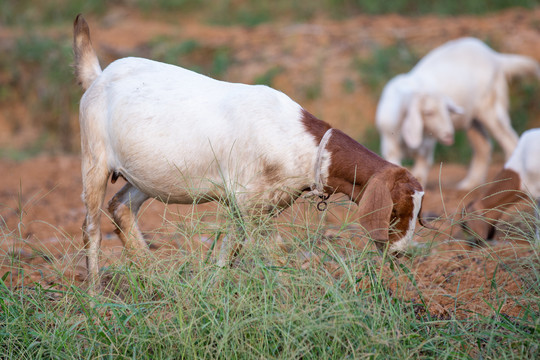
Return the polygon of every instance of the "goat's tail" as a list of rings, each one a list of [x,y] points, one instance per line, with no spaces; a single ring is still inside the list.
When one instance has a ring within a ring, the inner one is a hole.
[[[540,65],[537,61],[530,57],[521,55],[513,54],[499,54],[499,62],[507,79],[510,79],[517,76],[534,76],[540,80]]]
[[[76,79],[85,91],[101,73],[102,71],[96,54],[91,43],[89,26],[81,14],[78,14],[74,22],[73,35],[74,67]]]

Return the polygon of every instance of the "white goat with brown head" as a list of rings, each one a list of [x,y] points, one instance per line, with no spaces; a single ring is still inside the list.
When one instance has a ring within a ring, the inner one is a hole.
[[[482,192],[478,198],[470,202],[466,208],[466,214],[474,214],[472,219],[465,217],[462,226],[479,238],[486,240],[494,238],[497,222],[509,207],[532,197],[537,202],[534,207],[537,213],[540,199],[540,129],[533,129],[525,132],[521,135],[517,147],[502,169],[493,180]],[[538,222],[538,213],[535,214]]]
[[[504,150],[507,160],[517,144],[518,136],[512,127],[508,113],[508,81],[511,77],[519,75],[532,75],[540,78],[540,67],[536,61],[526,56],[497,53],[476,38],[463,38],[446,43],[427,54],[409,73],[396,76],[384,88],[377,108],[376,123],[381,135],[381,148],[383,157],[390,162],[400,165],[403,157],[410,155],[414,157],[415,164],[412,172],[424,186],[433,160],[434,149],[437,140],[446,145],[454,144],[454,129],[465,129],[470,143],[474,151],[467,176],[456,186],[460,189],[469,190],[485,181],[491,155],[490,133]]]
[[[265,86],[256,86],[218,81],[179,67],[140,58],[126,58],[115,61],[102,71],[90,42],[89,27],[80,14],[74,22],[74,44],[76,76],[85,91],[80,104],[80,121],[82,144],[83,199],[88,210],[83,226],[83,236],[90,275],[95,278],[98,273],[98,253],[100,241],[100,215],[108,179],[122,176],[128,183],[110,200],[109,209],[125,247],[142,250],[147,247],[136,221],[137,212],[144,201],[152,197],[168,203],[188,204],[215,201],[227,202],[228,196],[233,193],[239,216],[255,212],[269,215],[292,204],[298,196],[314,187],[329,194],[336,192],[343,193],[360,205],[360,222],[377,243],[390,245],[391,250],[400,250],[412,237],[423,194],[422,187],[406,169],[387,162],[340,131],[313,116],[284,94]],[[389,230],[392,223],[395,227],[394,231]]]

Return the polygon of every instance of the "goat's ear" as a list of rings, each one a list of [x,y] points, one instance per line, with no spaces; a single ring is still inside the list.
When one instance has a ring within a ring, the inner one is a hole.
[[[393,202],[389,190],[384,180],[376,178],[372,178],[365,189],[362,197],[359,202],[359,213],[360,217],[359,222],[369,233],[372,239],[378,242],[387,242],[389,238],[390,217],[392,212]]]
[[[465,112],[464,108],[463,108],[455,103],[451,98],[447,97],[445,99],[446,106],[449,112],[453,114],[459,115],[463,115]]]
[[[414,149],[418,148],[421,144],[423,136],[423,129],[424,125],[422,116],[421,105],[421,97],[418,95],[414,95],[408,107],[406,115],[402,125],[402,135],[404,140],[406,144],[409,148]]]

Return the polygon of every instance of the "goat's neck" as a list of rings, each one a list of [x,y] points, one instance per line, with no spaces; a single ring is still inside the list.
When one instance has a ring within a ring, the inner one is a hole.
[[[361,193],[367,183],[372,176],[387,167],[392,165],[341,131],[333,128],[332,134],[325,148],[330,152],[330,165],[328,171],[328,177],[325,186],[325,190],[329,193],[339,192],[345,194],[354,201],[358,201]],[[303,121],[306,128],[315,138],[319,144],[327,130],[331,128],[329,124],[304,111],[303,117]]]
[[[340,192],[346,194],[351,199],[357,202],[361,193],[368,182],[375,174],[392,165],[339,130],[334,130],[329,142],[327,148],[331,154],[330,159],[329,174],[327,182],[327,186],[334,192]]]

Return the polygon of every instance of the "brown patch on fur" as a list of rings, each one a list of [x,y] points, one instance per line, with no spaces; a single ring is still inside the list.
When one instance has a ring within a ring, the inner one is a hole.
[[[264,161],[263,164],[263,175],[267,182],[271,184],[277,183],[281,179],[280,166],[274,163],[274,164]]]
[[[326,187],[328,193],[338,192],[346,194],[351,200],[361,204],[360,212],[362,225],[368,230],[376,241],[382,241],[391,243],[402,238],[408,230],[409,223],[413,216],[414,205],[412,197],[415,191],[422,191],[422,185],[404,168],[391,164],[341,131],[335,129],[326,147],[331,154],[331,159]],[[331,126],[303,110],[302,121],[308,132],[314,136],[317,144]],[[391,234],[387,233],[391,224],[395,224],[395,231]]]
[[[317,118],[310,113],[304,109],[302,109],[302,118],[301,120],[305,128],[310,134],[314,136],[316,143],[319,144],[327,130],[328,130],[332,127],[329,124]]]
[[[521,180],[519,174],[512,170],[508,169],[503,169],[497,175],[492,182],[481,194],[478,199],[470,202],[466,208],[469,213],[485,210],[484,219],[474,219],[464,223],[464,227],[470,230],[486,240],[493,238],[495,230],[495,225],[502,215],[505,209],[511,205],[519,202],[524,199],[523,193],[521,190]]]

